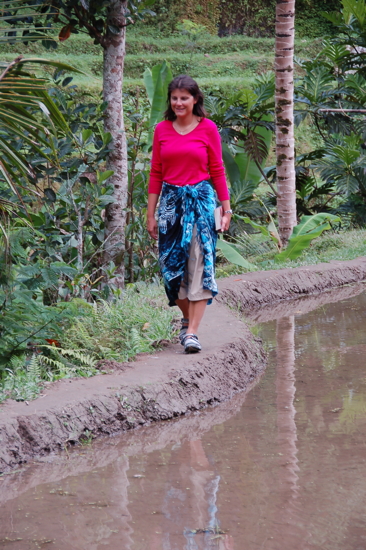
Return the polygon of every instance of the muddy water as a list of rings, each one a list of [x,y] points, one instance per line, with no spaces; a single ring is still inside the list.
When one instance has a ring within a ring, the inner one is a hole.
[[[76,449],[67,456],[53,458],[2,478],[0,482],[0,548],[15,550],[50,548],[58,550],[253,550],[365,550],[366,541],[366,292],[354,298],[321,307],[304,315],[306,302],[290,315],[259,325],[259,333],[268,344],[270,355],[269,365],[263,377],[246,396],[240,395],[224,405],[180,420],[146,428],[117,438],[107,439]]]

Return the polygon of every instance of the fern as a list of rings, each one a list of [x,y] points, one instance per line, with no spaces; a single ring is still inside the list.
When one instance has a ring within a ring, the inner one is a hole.
[[[95,368],[96,362],[97,362],[95,358],[89,355],[83,353],[83,350],[65,349],[53,346],[47,345],[43,345],[40,347],[51,350],[56,355],[60,354],[62,357],[75,359],[80,362],[81,365],[86,367]],[[62,362],[58,364],[64,365]]]
[[[19,356],[14,355],[10,358],[9,362],[9,366],[13,372],[24,367],[26,360],[26,356],[27,355],[23,354]]]
[[[82,351],[78,350],[68,350],[59,348],[58,351],[60,353],[64,356],[68,356],[77,359],[82,365],[87,366],[95,369],[96,359],[89,355],[83,354]]]
[[[41,366],[37,355],[33,354],[28,366],[27,370],[29,377],[30,378],[35,380],[36,381],[40,381],[41,377]]]
[[[22,401],[34,399],[40,392],[42,387],[41,385],[42,379],[41,365],[38,355],[33,354],[26,369],[21,368],[24,364],[19,368],[20,360],[19,356],[17,361],[12,358],[10,361],[10,365],[17,366],[17,370],[13,372],[9,369],[7,369],[7,375],[0,385],[0,402],[4,401],[7,398],[11,398],[15,400]]]
[[[142,351],[144,346],[143,345],[142,339],[137,329],[136,328],[132,328],[130,332],[130,344],[133,351],[136,354]]]
[[[42,365],[46,365],[51,367],[55,369],[56,370],[63,371],[64,367],[65,367],[64,363],[63,363],[52,358],[44,355],[38,355],[38,360]]]

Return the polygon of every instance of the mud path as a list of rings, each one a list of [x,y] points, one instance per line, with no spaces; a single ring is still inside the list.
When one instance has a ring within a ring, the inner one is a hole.
[[[252,335],[247,325],[238,318],[237,311],[243,312],[254,322],[283,315],[283,307],[313,309],[320,303],[327,303],[354,295],[362,291],[362,285],[343,288],[335,294],[331,292],[311,298],[311,302],[287,302],[291,299],[318,294],[325,291],[366,280],[366,257],[348,262],[333,262],[310,267],[253,273],[229,278],[221,282],[219,300],[209,307],[200,332],[200,337],[204,351],[197,356],[185,356],[180,345],[171,344],[167,349],[153,356],[143,356],[119,374],[102,375],[88,379],[63,380],[48,386],[39,398],[28,404],[9,401],[0,407],[0,472],[5,472],[36,457],[41,457],[66,448],[86,437],[112,434],[161,420],[167,420],[232,398],[236,393],[247,391],[266,369],[266,354],[259,339]]]

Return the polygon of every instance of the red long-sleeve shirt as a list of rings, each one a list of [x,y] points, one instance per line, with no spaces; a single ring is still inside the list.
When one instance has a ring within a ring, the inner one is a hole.
[[[152,160],[148,193],[160,194],[163,182],[180,186],[191,185],[207,179],[211,179],[220,201],[228,200],[229,196],[222,156],[221,138],[214,122],[204,117],[196,128],[186,135],[181,135],[175,130],[171,121],[162,121],[156,127],[154,135]]]

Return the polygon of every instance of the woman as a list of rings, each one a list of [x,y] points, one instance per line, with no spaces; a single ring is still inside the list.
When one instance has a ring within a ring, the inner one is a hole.
[[[165,120],[157,125],[154,135],[152,162],[149,185],[147,228],[151,237],[159,240],[159,261],[170,306],[177,305],[183,313],[182,326],[179,336],[186,353],[195,353],[201,350],[197,332],[207,305],[218,292],[214,275],[217,234],[215,230],[214,211],[216,204],[215,195],[211,185],[207,180],[211,179],[222,205],[221,231],[229,229],[232,212],[230,208],[229,196],[222,159],[221,140],[215,124],[207,118],[203,103],[203,95],[196,82],[186,74],[175,78],[168,87],[168,107],[165,113]],[[159,228],[155,218],[155,211],[160,193]]]

